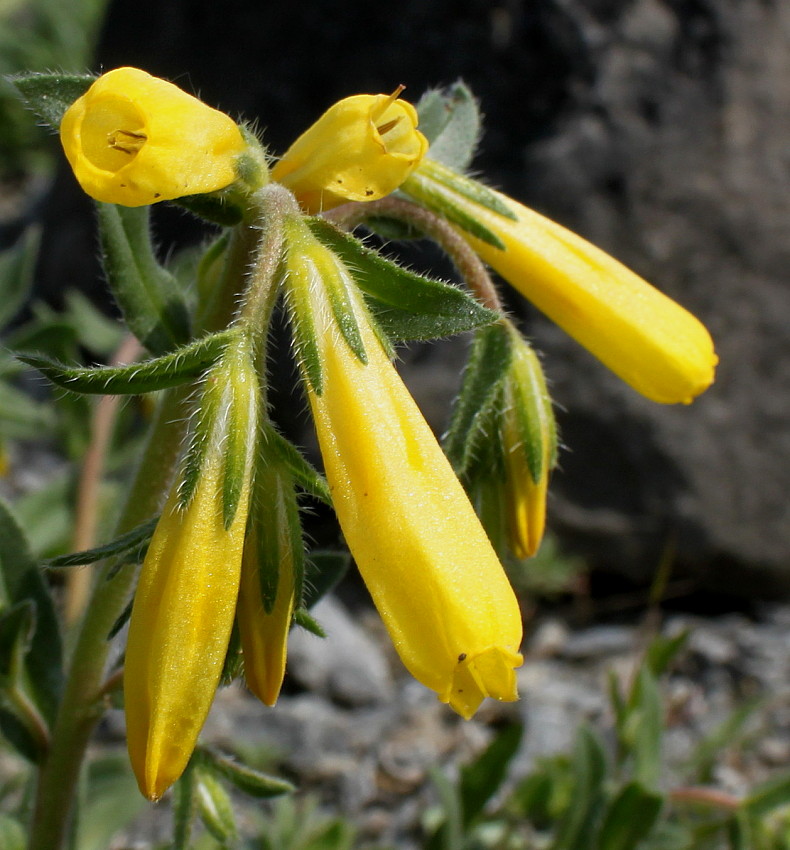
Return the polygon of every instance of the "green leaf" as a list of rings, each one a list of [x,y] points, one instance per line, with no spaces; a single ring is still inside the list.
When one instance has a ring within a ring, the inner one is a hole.
[[[31,295],[34,270],[39,248],[41,231],[36,225],[27,228],[15,245],[0,254],[0,328],[4,328],[16,315]]]
[[[638,844],[651,833],[663,806],[663,798],[660,794],[647,790],[639,782],[633,781],[624,786],[610,803],[605,813],[595,850],[636,850]]]
[[[195,796],[200,817],[204,825],[211,835],[224,845],[235,842],[238,832],[232,803],[228,794],[213,774],[207,770],[198,768],[195,772],[196,776]]]
[[[574,749],[572,771],[575,781],[572,795],[568,806],[558,824],[556,837],[549,850],[589,850],[589,839],[596,818],[599,814],[602,785],[606,771],[606,760],[604,750],[597,736],[586,725],[579,728]]]
[[[790,806],[790,773],[786,772],[781,775],[773,778],[755,787],[740,806],[752,818],[764,818],[771,812],[780,807]]]
[[[314,235],[339,256],[352,273],[357,284],[364,293],[380,327],[393,340],[425,340],[452,335],[487,325],[499,318],[498,314],[480,305],[474,298],[455,286],[423,277],[405,269],[365,246],[357,239],[337,229],[329,222],[320,218],[312,218],[307,220]]]
[[[57,556],[44,561],[43,566],[52,569],[56,569],[86,565],[111,557],[125,555],[135,551],[135,561],[142,559],[143,551],[148,545],[159,520],[156,516],[137,526],[125,534],[106,544],[83,551]]]
[[[49,721],[53,721],[62,685],[62,655],[60,631],[52,598],[48,587],[29,549],[26,537],[7,505],[0,499],[0,606],[16,604],[28,600],[32,601],[36,608],[36,624],[25,663],[34,699],[43,716]]]
[[[463,171],[472,160],[481,132],[481,119],[477,102],[469,89],[461,80],[452,85],[442,90],[432,90],[425,93],[417,104],[420,130],[430,142],[429,157],[448,166]]]
[[[35,628],[35,604],[29,600],[23,600],[0,611],[0,687],[14,687],[18,685],[20,678],[23,674],[22,666],[26,655],[29,650],[31,641]]]
[[[290,782],[264,773],[203,748],[200,748],[197,754],[200,764],[208,765],[217,775],[221,776],[237,788],[247,794],[256,798],[268,798],[291,793],[296,789]]]
[[[15,713],[0,704],[0,731],[11,746],[22,756],[33,764],[37,763],[41,757],[40,747],[28,728]]]
[[[28,395],[22,392],[6,381],[0,380],[0,435],[9,439],[30,439],[33,434],[39,437],[54,433],[57,420],[51,407],[35,401]]]
[[[309,611],[305,607],[295,608],[293,615],[293,624],[299,626],[315,636],[323,639],[327,637],[327,633],[316,619],[310,615]]]
[[[47,126],[53,130],[58,131],[63,114],[73,102],[83,95],[97,78],[85,75],[45,74],[27,74],[9,78],[20,93],[26,106]]]
[[[105,316],[87,297],[77,290],[68,290],[65,295],[65,306],[64,317],[70,322],[77,332],[79,344],[88,350],[103,356],[108,357],[118,349],[126,335],[126,331],[122,323],[115,319]]]
[[[122,394],[141,394],[184,384],[199,377],[217,361],[227,346],[238,337],[238,331],[232,329],[208,335],[160,357],[124,366],[112,367],[70,367],[44,355],[34,353],[17,355],[21,361],[39,371],[55,384],[76,393],[117,395]]]
[[[426,850],[459,850],[463,847],[464,823],[462,804],[460,789],[453,784],[438,767],[430,770],[430,775],[439,795],[444,817],[443,822],[426,843]]]
[[[443,441],[445,451],[458,475],[464,475],[468,470],[480,445],[487,437],[491,437],[492,421],[501,397],[501,390],[512,358],[512,341],[504,323],[497,323],[477,331],[463,377],[459,395],[454,403],[450,425]]]
[[[307,461],[299,450],[288,440],[273,428],[266,428],[264,434],[264,444],[267,449],[271,449],[288,468],[298,485],[307,493],[331,507],[332,503],[329,487],[324,477]]]
[[[156,259],[151,241],[149,219],[151,209],[147,206],[132,208],[99,202],[98,209],[100,240],[103,265],[108,284],[118,303],[130,330],[153,354],[163,354],[187,342],[190,338],[189,317],[182,291],[175,279]]]
[[[522,724],[513,724],[502,730],[481,755],[470,764],[462,767],[460,781],[460,793],[463,822],[466,828],[481,813],[485,805],[500,787],[506,776],[509,764],[518,749],[523,733]]]
[[[690,635],[690,629],[683,629],[676,635],[667,637],[660,635],[652,640],[645,654],[645,662],[654,676],[658,677],[664,674],[677,656],[685,646]]]
[[[25,850],[27,843],[25,830],[21,823],[8,815],[0,813],[0,846],[5,850]]]
[[[643,664],[633,685],[628,707],[628,719],[627,724],[630,729],[631,752],[634,760],[634,777],[647,788],[658,788],[661,770],[661,741],[663,729],[663,711],[657,682],[647,665]]]

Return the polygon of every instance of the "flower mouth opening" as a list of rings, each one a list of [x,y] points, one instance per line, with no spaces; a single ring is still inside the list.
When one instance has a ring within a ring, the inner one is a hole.
[[[98,169],[109,172],[117,172],[133,161],[148,140],[144,116],[134,103],[121,98],[114,97],[105,99],[100,104],[85,113],[80,132],[82,146],[85,157]]]

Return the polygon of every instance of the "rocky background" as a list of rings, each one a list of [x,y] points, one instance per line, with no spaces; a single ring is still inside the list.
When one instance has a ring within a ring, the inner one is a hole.
[[[544,353],[566,449],[553,485],[550,520],[565,546],[584,554],[602,573],[619,573],[638,583],[648,583],[663,553],[672,549],[676,577],[691,577],[698,589],[743,595],[787,593],[790,588],[790,407],[788,257],[790,250],[790,5],[778,0],[404,0],[396,5],[357,0],[306,0],[298,3],[191,0],[111,2],[94,68],[133,64],[172,79],[233,114],[256,117],[273,151],[280,151],[331,102],[353,92],[390,90],[403,81],[414,99],[426,88],[464,78],[480,98],[488,122],[476,166],[495,185],[576,230],[620,258],[700,316],[712,330],[721,359],[716,385],[691,407],[660,407],[643,400],[515,296],[510,304]],[[47,208],[49,249],[40,269],[41,287],[55,294],[65,280],[98,280],[89,206],[64,172]],[[463,356],[464,343],[408,352],[404,366],[420,399],[430,399],[433,422],[440,431]],[[177,213],[161,210],[159,226],[162,245],[196,237],[193,224]]]

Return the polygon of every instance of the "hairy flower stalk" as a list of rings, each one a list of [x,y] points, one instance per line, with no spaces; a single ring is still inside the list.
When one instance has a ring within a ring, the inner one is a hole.
[[[502,700],[517,699],[514,668],[520,665],[521,618],[516,598],[466,495],[435,438],[390,361],[347,268],[295,221],[289,232],[287,263],[289,295],[302,346],[301,357],[325,468],[338,518],[350,549],[399,654],[409,671],[466,719],[472,716],[486,695]],[[312,345],[321,378],[309,363]]]
[[[610,256],[577,235],[502,194],[486,188],[427,158],[402,187],[417,201],[446,214],[482,258],[537,307],[596,356],[619,377],[648,398],[661,403],[689,403],[712,383],[717,359],[709,333],[693,315]],[[479,235],[471,233],[467,222],[473,221]]]
[[[240,129],[229,116],[210,107],[168,82],[135,68],[114,69],[98,78],[83,96],[77,99],[65,113],[60,126],[60,137],[67,158],[83,190],[96,200],[134,207],[201,193],[213,192],[229,186],[238,176],[238,158],[247,151],[248,145]]]
[[[128,746],[132,765],[143,795],[156,800],[183,773],[207,715],[220,677],[235,613],[247,516],[259,394],[258,379],[246,336],[239,345],[231,345],[207,376],[192,447],[187,456],[185,475],[172,486],[143,565],[135,597],[128,636],[124,680]]]
[[[371,201],[381,198],[395,190],[418,165],[428,148],[428,142],[416,128],[418,121],[416,110],[411,104],[398,98],[403,87],[399,87],[392,95],[359,95],[346,98],[336,103],[296,140],[275,166],[271,178],[283,184],[293,192],[303,209],[312,214],[330,209],[348,201]]]

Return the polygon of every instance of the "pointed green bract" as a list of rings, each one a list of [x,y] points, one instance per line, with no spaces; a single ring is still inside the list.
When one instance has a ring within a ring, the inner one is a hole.
[[[332,501],[328,485],[325,478],[310,464],[293,444],[271,427],[265,429],[263,442],[272,452],[276,453],[281,461],[285,463],[296,482],[303,490],[331,507]]]
[[[239,337],[239,331],[233,329],[208,335],[161,357],[125,366],[88,368],[70,367],[44,355],[36,354],[18,354],[18,359],[39,371],[55,384],[73,392],[89,394],[142,394],[184,384],[200,376],[218,360],[227,346]]]
[[[95,82],[96,77],[87,75],[45,74],[26,74],[9,78],[20,93],[25,104],[41,121],[51,129],[57,131],[64,113]]]
[[[477,102],[470,90],[461,80],[444,89],[430,90],[423,95],[417,105],[420,129],[430,143],[429,154],[431,158],[458,170],[464,170],[471,162],[481,134],[481,118]]]
[[[418,275],[403,268],[322,219],[308,219],[309,227],[319,240],[339,256],[348,269],[352,270],[355,282],[366,296],[366,300],[380,327],[389,338],[396,341],[425,340],[444,337],[474,329],[495,321],[499,314],[484,307],[462,290],[452,285]]]
[[[82,551],[54,557],[44,561],[43,566],[50,569],[59,569],[85,565],[97,562],[106,558],[130,554],[136,551],[135,560],[142,560],[145,550],[160,517],[156,516],[134,528],[127,533],[104,545]]]
[[[201,765],[208,765],[216,774],[221,776],[240,790],[256,798],[267,798],[293,792],[295,788],[290,782],[268,775],[205,749],[200,749],[194,754]]]
[[[444,448],[457,474],[462,477],[469,469],[480,447],[484,442],[492,427],[493,415],[501,398],[501,393],[512,358],[512,343],[506,327],[502,322],[477,331],[463,377],[460,392],[454,403],[450,426],[444,438]]]
[[[343,337],[359,361],[367,364],[367,357],[357,321],[350,300],[348,290],[349,282],[344,274],[345,270],[337,267],[323,269],[322,278],[327,290],[329,300],[334,317]]]
[[[100,241],[102,261],[108,284],[119,305],[130,330],[153,354],[163,354],[187,342],[190,337],[190,320],[181,289],[171,274],[158,263],[154,254],[149,226],[150,206],[124,207],[113,204],[98,203]]]

